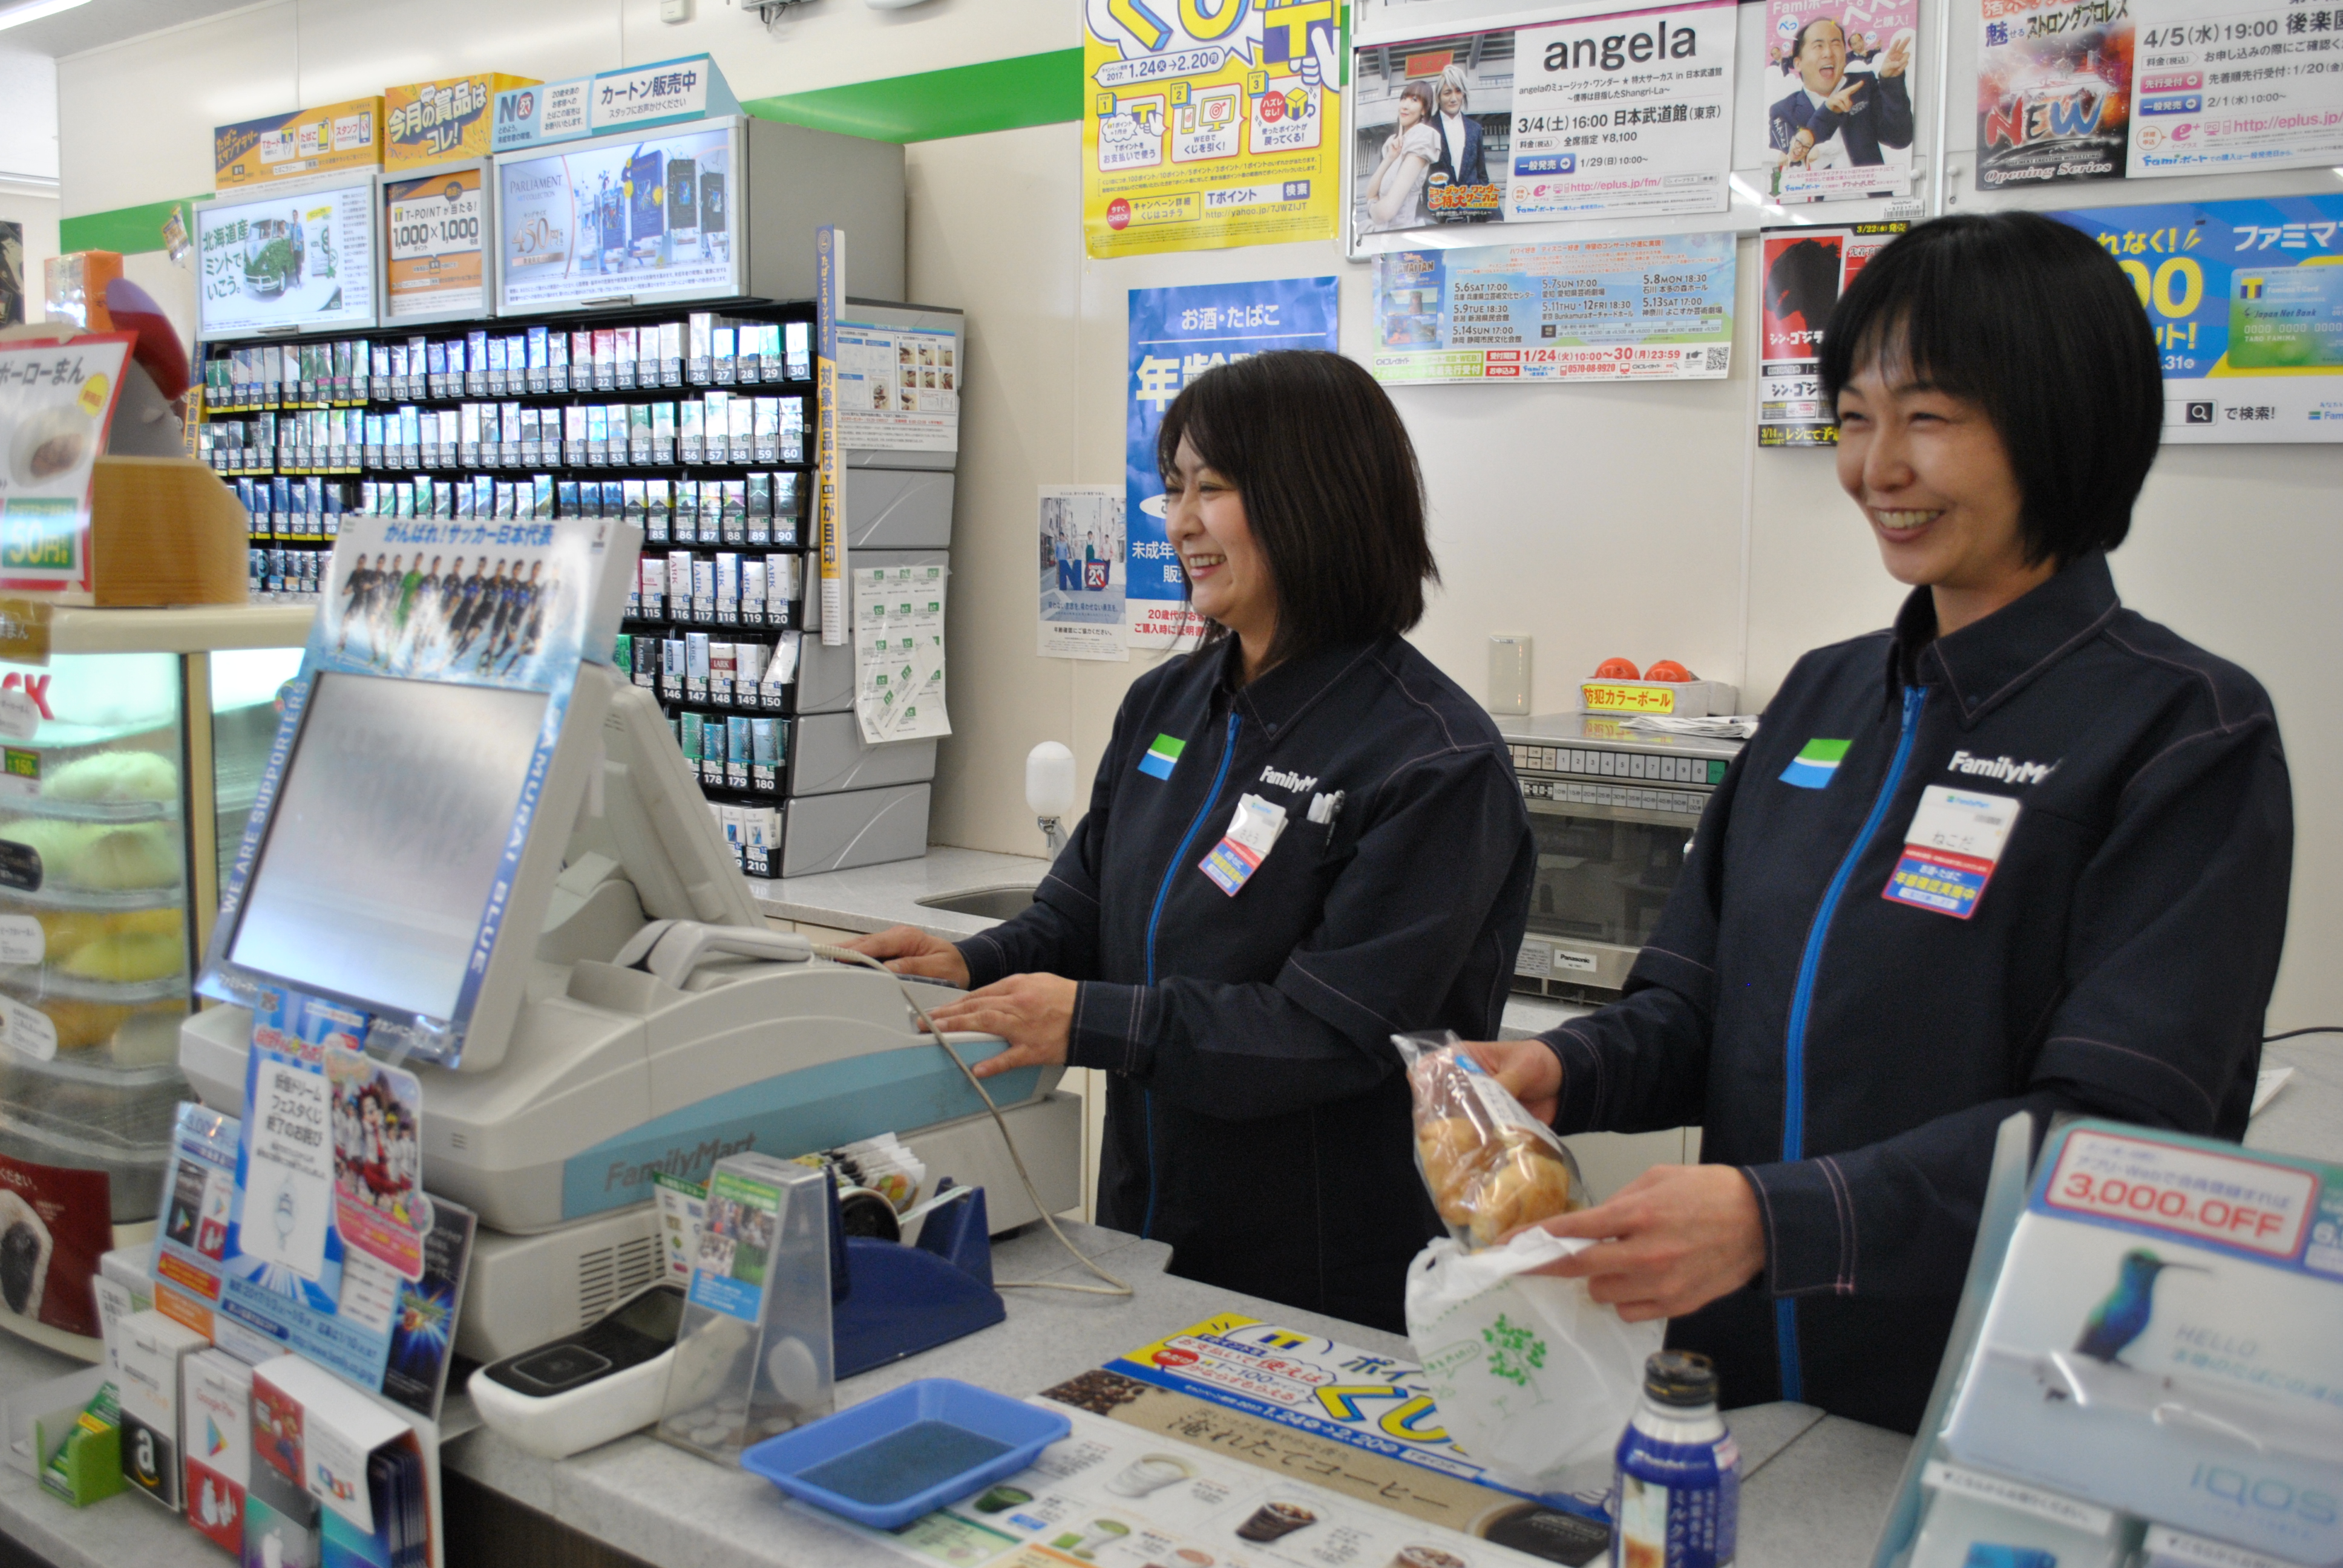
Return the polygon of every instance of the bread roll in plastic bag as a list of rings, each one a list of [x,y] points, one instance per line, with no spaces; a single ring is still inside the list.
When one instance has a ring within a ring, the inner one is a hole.
[[[1551,1130],[1531,1116],[1502,1084],[1458,1045],[1453,1032],[1392,1036],[1409,1070],[1418,1166],[1438,1213],[1458,1244],[1475,1249],[1494,1246],[1515,1229],[1589,1205],[1574,1158]]]

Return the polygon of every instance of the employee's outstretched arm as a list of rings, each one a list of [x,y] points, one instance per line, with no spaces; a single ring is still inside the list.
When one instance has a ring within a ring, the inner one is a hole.
[[[1173,976],[1149,986],[1086,980],[1068,990],[1051,976],[1011,976],[938,1011],[940,1024],[1002,1032],[1019,1051],[994,1059],[1007,1066],[1044,1060],[1124,1072],[1166,1102],[1232,1121],[1270,1116],[1357,1095],[1400,1069],[1389,1035],[1435,1021],[1476,943],[1496,941],[1483,929],[1503,899],[1524,900],[1533,849],[1526,834],[1516,785],[1493,750],[1439,752],[1395,772],[1373,799],[1352,803],[1363,816],[1357,839],[1326,894],[1319,926],[1262,981],[1230,983]],[[1501,987],[1512,957],[1506,951],[1496,965]],[[1489,1017],[1502,1005],[1502,990],[1488,998]]]
[[[1950,1113],[1880,1142],[1814,1159],[1745,1167],[1660,1168],[1601,1206],[1545,1222],[1554,1233],[1605,1239],[1550,1271],[1586,1277],[1595,1299],[1620,1304],[1624,1316],[1681,1315],[1761,1274],[1768,1293],[1940,1297],[1957,1292],[1968,1264],[1997,1128],[2014,1111],[2032,1112],[2037,1143],[2056,1114],[2088,1115],[2201,1134],[2237,1135],[2244,1126],[2265,1012],[2283,941],[2292,846],[2290,786],[2274,726],[2265,714],[2173,746],[2132,779],[2108,836],[2085,871],[2066,923],[2065,960],[2073,985],[2047,1024],[2022,1092]],[[1556,1082],[1514,1043],[1480,1053],[1510,1080],[1570,1104],[1567,1060]],[[1747,1221],[1754,1211],[1763,1244],[1752,1261]]]

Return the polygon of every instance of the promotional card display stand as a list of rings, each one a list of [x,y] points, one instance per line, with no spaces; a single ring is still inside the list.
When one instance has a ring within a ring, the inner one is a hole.
[[[1878,1568],[1955,1568],[1983,1563],[2227,1568],[2329,1568],[2343,1562],[2338,1478],[2343,1475],[2343,1372],[2331,1331],[2343,1317],[2343,1168],[2183,1135],[2087,1121],[2054,1131],[2027,1182],[2025,1117],[2004,1127],[1967,1284],[1945,1363],[1874,1560]]]

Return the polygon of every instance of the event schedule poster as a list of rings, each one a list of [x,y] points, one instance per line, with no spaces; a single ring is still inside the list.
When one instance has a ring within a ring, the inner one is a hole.
[[[2118,179],[2126,175],[2136,25],[2128,0],[1982,0],[1977,91],[1976,188],[1986,191],[2035,184]]]
[[[1768,0],[1764,65],[1757,82],[1743,90],[1741,113],[1755,142],[1762,143],[1771,196],[1777,206],[1906,195],[1911,190],[1916,123],[1912,90],[1919,65],[1917,0]]]
[[[1761,357],[1758,441],[1761,447],[1814,447],[1835,446],[1838,435],[1834,411],[1823,399],[1819,367],[1825,327],[1837,301],[1866,263],[1909,226],[1903,222],[1861,224],[1833,229],[1804,228],[1765,231],[1761,236]]]
[[[383,185],[387,226],[386,314],[392,322],[411,316],[482,315],[485,311],[482,169],[475,167],[422,179],[387,181]]]
[[[1729,204],[1734,63],[1738,5],[1725,0],[1716,4],[1592,17],[1522,29],[1516,35],[1513,104],[1515,136],[1503,212],[1508,220],[1722,212]]]
[[[1160,653],[1202,634],[1206,624],[1188,608],[1185,578],[1165,533],[1165,501],[1155,447],[1165,412],[1185,386],[1213,367],[1264,352],[1291,349],[1339,352],[1339,281],[1334,276],[1131,290],[1128,297],[1128,387],[1125,492],[1127,628],[1124,646],[1138,652]]]
[[[2060,211],[2047,214],[2087,233],[2110,253],[2133,282],[2155,331],[2163,366],[2166,402],[2165,441],[2185,443],[2343,442],[2343,196],[2319,195],[2255,200]]]
[[[2343,12],[2279,0],[2137,0],[2138,73],[2129,151],[2133,177],[2160,177],[2252,168],[2277,169],[2343,162]]]
[[[1337,42],[1342,0],[1295,0],[1265,8],[1232,0],[1213,10],[1193,4],[1150,6],[1127,0],[1084,0],[1083,226],[1090,256],[1103,257],[1331,238],[1338,224],[1342,63]]]
[[[1039,495],[1038,532],[1040,556],[1038,648],[1040,656],[1111,661],[1128,660],[1130,651],[1123,644],[1127,558],[1124,518],[1126,500],[1120,486],[1043,486]]]
[[[1375,344],[1370,367],[1384,382],[1453,382],[1496,379],[1552,381],[1720,378],[1729,372],[1735,276],[1735,236],[1729,233],[1703,234],[1386,253],[1376,258]]]

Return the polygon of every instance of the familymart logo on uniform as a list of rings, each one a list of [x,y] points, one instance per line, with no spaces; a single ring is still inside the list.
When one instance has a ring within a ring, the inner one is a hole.
[[[2030,760],[2015,760],[2006,755],[1989,759],[1976,756],[1964,749],[1955,752],[1946,766],[1948,770],[1986,777],[2018,785],[2028,785],[2045,779],[2057,764],[2045,765]]]
[[[1160,733],[1138,765],[1138,771],[1161,779],[1169,779],[1184,749],[1184,739]]]
[[[1799,788],[1820,789],[1829,785],[1851,744],[1851,739],[1815,738],[1810,739],[1780,776],[1782,781]]]

